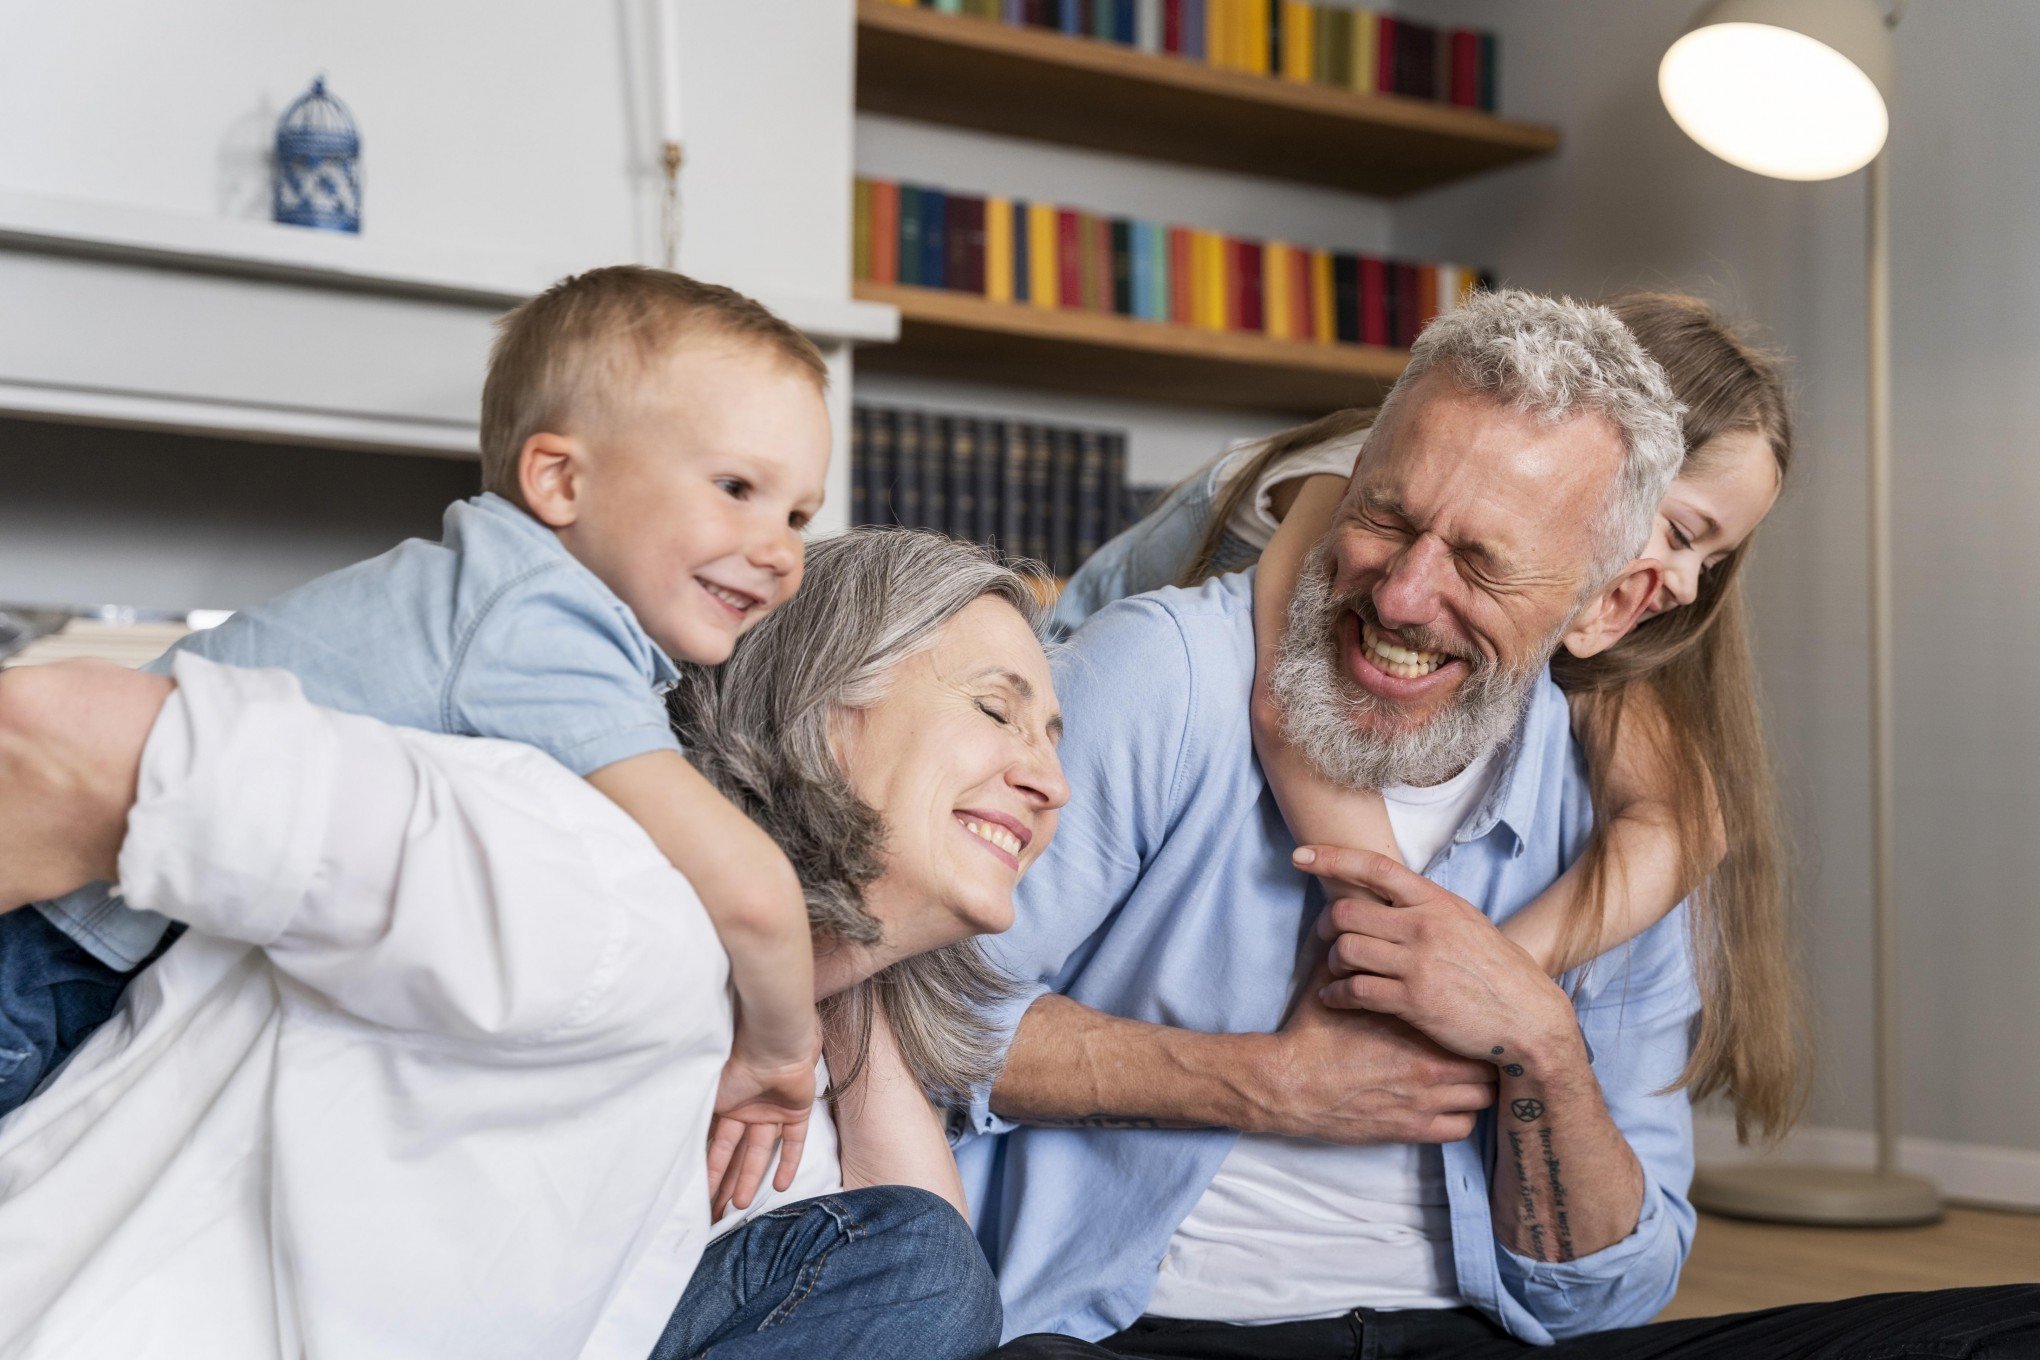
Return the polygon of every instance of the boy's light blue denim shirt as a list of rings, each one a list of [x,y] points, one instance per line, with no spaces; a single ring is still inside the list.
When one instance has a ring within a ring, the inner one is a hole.
[[[1059,752],[1073,793],[1052,843],[1019,886],[1013,929],[982,943],[1022,990],[993,1017],[1008,1041],[1030,1003],[1049,990],[1118,1016],[1206,1032],[1275,1031],[1287,1008],[1294,964],[1316,901],[1289,859],[1294,846],[1254,759],[1249,725],[1252,571],[1219,578],[1194,591],[1167,589],[1106,606],[1060,651],[1054,677],[1068,728]],[[1682,1072],[1697,1002],[1683,908],[1569,984],[1609,1111],[1640,1161],[1647,1182],[1639,1225],[1627,1240],[1565,1264],[1531,1261],[1495,1239],[1488,1193],[1495,1130],[1485,1116],[1471,1139],[1443,1147],[1457,1283],[1462,1298],[1532,1344],[1649,1321],[1671,1297],[1693,1234],[1691,1115],[1683,1092],[1662,1093]],[[1095,1340],[1125,1327],[1143,1312],[1172,1233],[1203,1193],[1238,1135],[1230,1131],[1019,1128],[994,1114],[979,1090],[957,1147],[980,1239],[1000,1276],[1008,1336],[1057,1331]],[[1547,676],[1538,682],[1487,796],[1428,870],[1429,877],[1501,922],[1553,882],[1579,853],[1590,830],[1590,799],[1565,700]]]
[[[236,615],[215,629],[192,634],[145,669],[167,675],[172,652],[189,651],[226,665],[288,669],[314,703],[408,727],[444,733],[501,738],[539,747],[581,776],[624,758],[656,750],[679,750],[657,690],[678,678],[674,664],[648,636],[627,606],[566,551],[551,531],[507,500],[490,492],[447,508],[441,542],[415,539]],[[39,907],[51,921],[104,963],[126,970],[148,957],[168,924],[158,915],[131,910],[105,885],[93,885]]]

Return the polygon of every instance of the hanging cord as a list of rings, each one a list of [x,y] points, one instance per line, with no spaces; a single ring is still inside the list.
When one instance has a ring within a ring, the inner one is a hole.
[[[667,141],[663,146],[662,161],[665,179],[661,213],[662,265],[666,270],[677,270],[681,231],[680,173],[684,158],[681,143]]]

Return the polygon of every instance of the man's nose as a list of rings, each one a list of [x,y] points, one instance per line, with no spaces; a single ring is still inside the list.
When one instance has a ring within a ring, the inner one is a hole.
[[[1440,611],[1440,597],[1454,570],[1450,548],[1432,535],[1421,536],[1401,551],[1390,564],[1387,573],[1374,588],[1371,598],[1381,626],[1391,629],[1432,624]]]

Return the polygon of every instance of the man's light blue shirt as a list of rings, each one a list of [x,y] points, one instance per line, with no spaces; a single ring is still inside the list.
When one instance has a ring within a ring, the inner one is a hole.
[[[233,667],[277,667],[294,673],[311,702],[403,726],[450,734],[495,737],[539,747],[579,775],[652,750],[679,749],[656,689],[678,678],[673,662],[650,639],[627,606],[563,547],[551,530],[492,492],[448,507],[441,542],[410,539],[381,556],[344,568],[185,639],[145,669],[168,675],[173,652],[184,650]],[[125,970],[153,951],[168,923],[161,916],[131,910],[104,885],[92,885],[39,907],[49,919],[102,961]]]
[[[1249,718],[1253,644],[1251,570],[1190,590],[1166,589],[1103,608],[1055,658],[1055,682],[1068,727],[1060,754],[1072,791],[1053,842],[1019,886],[1015,927],[984,945],[1024,988],[997,1016],[1008,1039],[1030,1003],[1049,990],[1121,1017],[1207,1032],[1275,1031],[1287,1009],[1297,952],[1310,921],[1306,880],[1289,862],[1294,846],[1253,755]],[[1690,1108],[1682,1092],[1661,1093],[1682,1072],[1697,1004],[1683,908],[1569,984],[1609,1110],[1641,1163],[1646,1183],[1640,1223],[1628,1239],[1566,1264],[1527,1260],[1495,1239],[1488,1194],[1495,1128],[1485,1115],[1472,1138],[1442,1148],[1459,1295],[1530,1343],[1649,1321],[1671,1297],[1694,1230]],[[1019,1128],[993,1114],[980,1090],[958,1149],[980,1239],[1001,1279],[1008,1337],[1045,1330],[1098,1340],[1141,1316],[1172,1233],[1207,1188],[1238,1134],[1231,1131]],[[1486,795],[1427,875],[1501,922],[1554,881],[1583,848],[1592,820],[1586,782],[1564,698],[1547,677],[1538,682]]]

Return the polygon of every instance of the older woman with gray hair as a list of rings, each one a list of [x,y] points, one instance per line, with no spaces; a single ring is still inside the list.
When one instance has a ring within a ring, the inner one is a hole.
[[[796,1353],[810,1327],[822,1354],[948,1354],[916,1310],[976,1298],[983,1261],[962,1223],[963,1191],[935,1105],[959,1099],[997,1073],[997,1050],[984,1010],[1011,990],[973,938],[1009,927],[1018,876],[1047,846],[1067,790],[1054,749],[1062,728],[1038,635],[1044,612],[1029,584],[982,549],[927,532],[863,528],[812,546],[802,591],[744,638],[725,666],[688,670],[668,700],[676,728],[698,766],[785,849],[807,891],[835,1119],[818,1110],[805,1161],[789,1186],[751,1206],[743,1227],[712,1244],[656,1356],[739,1355],[738,1329],[771,1328],[771,1353]],[[725,1121],[716,1131],[712,1167],[727,1166],[715,1205],[744,1204],[765,1173],[771,1135]],[[863,1212],[914,1219],[890,1241],[865,1242],[842,1206],[862,1196]],[[802,1304],[802,1334],[789,1333],[781,1316],[826,1259],[834,1287]],[[902,1340],[892,1348],[838,1317],[866,1318],[882,1309]],[[996,1344],[996,1293],[991,1328],[978,1350]]]
[[[530,748],[408,731],[307,704],[288,676],[183,659],[172,682],[103,666],[0,674],[0,907],[103,875],[191,926],[66,1069],[0,1128],[0,1355],[171,1353],[654,1357],[822,1354],[976,1357],[999,1337],[999,1294],[960,1210],[962,1191],[934,1100],[985,1081],[993,1060],[975,1008],[1002,988],[971,939],[1011,924],[1014,884],[1047,844],[1067,794],[1056,751],[1060,726],[1031,588],[984,550],[923,532],[861,530],[812,545],[802,592],[747,635],[724,668],[685,675],[670,704],[693,759],[785,846],[808,888],[827,1032],[818,1088],[828,1092],[797,1175],[751,1203],[772,1151],[741,1128],[717,1129],[715,1208],[748,1204],[710,1230],[700,1217],[709,1096],[731,1029],[721,953],[685,885],[620,811]]]

